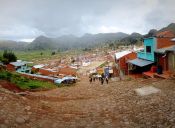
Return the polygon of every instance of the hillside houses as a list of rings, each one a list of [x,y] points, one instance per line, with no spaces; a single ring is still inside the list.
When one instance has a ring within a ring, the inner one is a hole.
[[[144,73],[144,76],[145,75],[150,76],[150,71],[149,71],[154,64],[157,68],[156,71],[160,70],[167,71],[174,71],[171,69],[174,69],[174,48],[175,44],[174,39],[175,35],[170,31],[166,31],[164,32],[158,33],[155,37],[151,37],[147,38],[144,39],[144,50],[137,52],[137,58],[133,60],[128,61],[130,69],[133,72],[137,72]],[[163,71],[160,71],[160,75],[162,72]],[[147,72],[145,73],[143,72]],[[153,76],[152,74],[151,76]]]
[[[17,72],[23,76],[31,79],[35,79],[45,81],[54,82],[55,80],[64,78],[63,80],[64,82],[65,78],[71,78],[71,82],[73,77],[74,79],[74,76],[77,80],[77,68],[76,68],[70,64],[58,63],[56,62],[58,61],[51,61],[50,63],[46,64],[40,64],[32,66],[27,65],[32,62],[30,62],[19,60],[15,61],[17,62],[10,62],[9,64],[5,65],[2,63],[2,69],[7,70],[11,72]],[[70,81],[68,80],[66,79],[66,81]],[[74,80],[75,82],[75,79]]]
[[[164,32],[159,32],[156,36],[152,37],[144,38],[143,45],[143,49],[141,48],[138,49],[134,47],[133,49],[132,49],[116,52],[114,56],[115,58],[115,66],[114,73],[116,76],[127,75],[135,74],[139,74],[143,73],[144,76],[152,77],[156,77],[156,76],[160,77],[160,73],[162,76],[167,73],[172,74],[175,70],[175,36],[173,32],[169,31],[162,31]]]
[[[47,65],[36,65],[32,67],[32,71],[38,74],[47,76],[51,76],[56,77],[69,75],[71,76],[75,76],[77,75],[76,70],[77,69],[67,66],[62,66],[52,67],[52,68]]]
[[[81,54],[80,55],[64,57],[44,62],[38,65],[34,65],[32,68],[28,67],[28,62],[22,61],[12,62],[7,65],[7,70],[12,71],[16,71],[22,73],[28,73],[35,77],[39,75],[45,79],[45,76],[51,77],[58,79],[69,76],[70,77],[75,77],[79,75],[99,74],[97,75],[107,74],[111,76],[117,76],[137,74],[142,74],[147,77],[159,77],[167,73],[175,72],[175,35],[170,31],[164,31],[159,33],[153,37],[144,38],[143,43],[143,47],[137,47],[132,45],[126,47],[122,47],[115,50],[108,49],[104,52],[105,51],[98,51],[99,55],[95,52],[98,50],[90,52]]]
[[[118,74],[124,74],[122,75],[126,74],[124,75],[128,74],[128,63],[126,63],[130,60],[132,60],[136,58],[137,56],[136,52],[132,51],[127,51],[129,50],[115,53],[115,59],[116,67]]]
[[[159,49],[155,51],[157,63],[157,65],[161,66],[163,71],[164,71],[164,75],[166,72],[172,73],[175,72],[175,45],[173,45],[171,46]]]
[[[10,71],[15,71],[19,72],[30,73],[31,72],[31,68],[27,66],[28,62],[24,61],[19,61],[15,62],[12,62],[8,64],[7,65],[6,69]]]

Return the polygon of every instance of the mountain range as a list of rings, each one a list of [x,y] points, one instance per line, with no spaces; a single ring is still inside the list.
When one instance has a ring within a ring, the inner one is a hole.
[[[66,35],[56,38],[51,38],[43,36],[41,36],[37,37],[34,41],[30,43],[22,42],[18,42],[7,40],[0,40],[0,49],[2,50],[6,49],[15,50],[22,50],[26,49],[35,50],[56,49],[62,49],[81,48],[86,48],[93,47],[98,45],[102,45],[106,43],[113,42],[118,43],[129,44],[133,44],[137,42],[138,41],[142,41],[143,37],[146,37],[153,36],[158,32],[164,31],[166,30],[170,30],[175,33],[175,23],[172,23],[165,27],[159,30],[152,29],[145,35],[140,34],[135,32],[131,34],[122,33],[122,32],[113,33],[109,33],[89,34],[85,34],[81,37],[77,37],[73,35]]]
[[[54,49],[58,49],[58,48],[62,49],[79,48],[83,48],[90,47],[110,41],[119,40],[120,40],[124,38],[129,36],[130,35],[120,32],[116,33],[109,33],[91,34],[86,34],[81,37],[77,37],[73,35],[65,35],[58,38],[49,38],[42,36],[37,37],[33,42],[28,45],[29,48],[32,49],[47,49],[45,48]]]

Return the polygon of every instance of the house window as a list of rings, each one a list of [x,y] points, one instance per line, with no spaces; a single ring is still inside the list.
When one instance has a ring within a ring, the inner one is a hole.
[[[151,53],[151,46],[146,46],[146,51],[147,53]]]

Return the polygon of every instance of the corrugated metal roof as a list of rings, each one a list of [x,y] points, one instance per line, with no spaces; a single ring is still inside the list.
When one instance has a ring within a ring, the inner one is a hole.
[[[174,38],[172,39],[171,40],[171,41],[175,41],[175,38]]]
[[[46,68],[39,68],[45,70],[52,72],[57,72],[57,70],[56,69]]]
[[[135,52],[140,51],[145,49],[143,48],[135,48],[134,46],[134,50]]]
[[[55,80],[59,78],[56,78],[48,76],[41,75],[35,74],[24,73],[18,72],[21,74],[25,74],[31,76],[40,78],[44,78],[52,80]]]
[[[174,51],[175,53],[175,45],[172,46],[164,48],[158,49],[154,52],[158,53],[164,53],[170,51]]]
[[[41,65],[35,65],[32,67],[37,68],[41,68],[45,66],[44,64],[39,64]]]
[[[119,59],[124,56],[132,52],[130,51],[121,51],[123,52],[119,52],[115,53],[115,58],[118,59]]]
[[[137,66],[142,67],[155,63],[154,62],[150,61],[137,58],[133,60],[130,60],[127,62]]]
[[[16,66],[22,66],[28,63],[24,62],[12,62],[9,64]]]

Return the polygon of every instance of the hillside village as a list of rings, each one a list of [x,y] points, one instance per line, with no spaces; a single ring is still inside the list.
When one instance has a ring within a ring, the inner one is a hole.
[[[58,60],[57,59],[45,62],[33,62],[22,60],[18,60],[5,65],[1,62],[0,87],[0,109],[0,127],[22,127],[26,128],[33,127],[40,127],[44,128],[51,127],[120,127],[173,127],[175,123],[174,97],[175,85],[175,34],[171,31],[162,31],[151,37],[144,38],[142,46],[131,45],[129,46],[119,46],[118,49],[103,51],[96,49],[92,52],[86,52],[85,54],[77,55],[66,58],[64,57]],[[41,81],[42,87],[28,86],[34,80],[38,85],[37,81]],[[45,83],[49,83],[49,88],[45,89]]]
[[[175,16],[175,0],[0,0],[0,128],[175,128]]]
[[[102,74],[107,77],[120,77],[120,80],[125,75],[150,77],[151,78],[157,77],[164,78],[168,78],[174,75],[174,70],[175,66],[174,61],[175,39],[174,33],[170,31],[162,31],[164,32],[159,32],[156,36],[152,37],[145,38],[143,41],[143,46],[138,47],[136,46],[126,46],[120,47],[116,50],[110,50],[106,53],[100,52],[96,48],[96,53],[87,53],[84,55],[73,56],[68,58],[64,58],[59,60],[53,60],[47,63],[41,63],[31,66],[27,66],[32,63],[27,61],[17,60],[17,62],[11,62],[5,66],[4,64],[5,69],[11,72],[15,71],[19,73],[23,76],[33,79],[37,79],[41,80],[50,81],[54,83],[59,83],[59,84],[68,82],[68,83],[73,81],[75,82],[81,77],[79,76],[84,76],[88,77],[92,75],[96,78],[96,76],[101,77]],[[92,63],[97,63],[96,66]],[[91,67],[92,64],[95,67]]]

